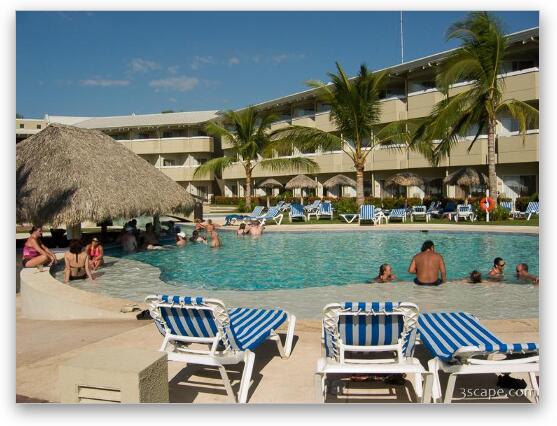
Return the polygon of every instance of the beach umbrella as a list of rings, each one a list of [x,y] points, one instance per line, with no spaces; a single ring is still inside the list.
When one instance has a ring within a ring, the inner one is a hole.
[[[260,188],[264,188],[265,190],[269,189],[278,188],[282,188],[283,186],[280,182],[275,179],[271,178],[268,178],[261,182],[258,186]],[[267,208],[271,207],[270,206],[270,197],[267,192]]]
[[[338,185],[343,186],[349,186],[355,188],[356,186],[356,181],[342,174],[339,174],[332,177],[324,182],[323,185],[326,188],[332,188]]]
[[[18,223],[49,224],[53,226],[65,225],[78,228],[81,222],[90,221],[99,223],[115,218],[128,218],[143,215],[159,215],[173,212],[187,214],[192,211],[195,202],[193,197],[181,186],[143,159],[107,135],[99,131],[58,124],[51,124],[43,130],[18,144],[16,148],[16,219]]]
[[[449,185],[456,185],[464,188],[466,193],[465,195],[466,203],[468,198],[468,194],[471,186],[484,185],[488,183],[488,177],[482,173],[478,173],[475,169],[471,168],[461,168],[450,174],[443,179],[443,183]]]
[[[424,185],[424,181],[422,177],[413,173],[407,171],[403,171],[395,174],[391,176],[385,180],[385,186],[401,186],[405,187],[416,186],[421,187]],[[407,204],[407,195],[406,193],[405,204],[405,208]]]
[[[285,186],[287,190],[288,189],[301,188],[299,189],[308,188],[317,188],[317,182],[305,175],[297,175],[297,176],[288,181]],[[303,206],[303,196],[301,196],[301,203]]]

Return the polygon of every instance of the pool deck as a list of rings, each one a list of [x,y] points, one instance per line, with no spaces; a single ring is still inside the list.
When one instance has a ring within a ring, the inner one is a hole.
[[[67,360],[81,353],[103,348],[150,348],[157,350],[162,338],[150,321],[124,320],[102,320],[40,321],[21,318],[21,295],[16,295],[16,335],[17,339],[16,372],[16,390],[18,401],[25,402],[41,401],[56,402],[60,400],[58,384],[58,368]],[[293,353],[288,360],[283,360],[278,356],[274,342],[265,342],[256,352],[256,360],[248,403],[315,403],[313,377],[316,362],[320,355],[320,325],[318,320],[299,320],[296,325]],[[170,403],[228,403],[227,398],[218,374],[209,370],[188,367],[172,362],[169,366]],[[342,396],[329,395],[327,401],[334,403],[359,402],[410,402],[415,398],[410,385],[385,387],[382,383],[357,383],[339,379],[338,383],[345,388]],[[482,321],[505,341],[539,341],[538,319],[523,319],[519,320],[488,320]],[[467,377],[457,380],[456,396],[460,387],[495,388],[496,375]],[[467,399],[466,402],[528,402],[527,398],[513,398],[501,397],[501,399]],[[237,366],[231,366],[230,373],[234,390],[237,391],[240,372]],[[422,346],[416,350],[416,355],[425,366],[429,357]],[[442,378],[442,387],[446,382],[446,378]]]

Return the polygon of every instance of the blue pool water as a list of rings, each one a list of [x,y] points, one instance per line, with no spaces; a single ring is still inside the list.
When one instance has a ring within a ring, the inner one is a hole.
[[[124,256],[117,251],[109,254],[150,264],[160,269],[162,280],[171,285],[211,290],[252,290],[297,289],[313,287],[339,286],[366,282],[376,275],[380,264],[390,263],[399,279],[403,281],[410,281],[415,277],[406,272],[411,259],[420,249],[422,243],[427,239],[433,240],[437,251],[442,254],[445,260],[449,280],[464,279],[472,270],[477,269],[485,276],[497,256],[504,258],[507,264],[505,281],[518,284],[513,276],[514,266],[521,261],[529,264],[531,274],[539,275],[538,253],[538,235],[456,232],[382,231],[378,232],[297,232],[267,233],[260,238],[238,237],[232,232],[220,232],[222,247],[214,250],[203,244],[189,244],[183,248],[171,247],[167,250],[142,252]]]

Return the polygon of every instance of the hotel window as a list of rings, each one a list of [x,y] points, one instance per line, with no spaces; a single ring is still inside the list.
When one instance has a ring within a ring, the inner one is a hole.
[[[175,159],[164,159],[163,162],[163,166],[165,167],[172,166],[176,166],[176,163]]]
[[[317,112],[319,113],[330,112],[331,110],[331,105],[326,103],[318,103],[317,106]]]
[[[170,138],[175,137],[174,132],[170,131],[164,131],[163,134],[163,138]]]
[[[152,137],[150,133],[139,133],[137,136],[138,139],[150,139]]]
[[[19,124],[19,128],[22,129],[24,128],[24,124]]]

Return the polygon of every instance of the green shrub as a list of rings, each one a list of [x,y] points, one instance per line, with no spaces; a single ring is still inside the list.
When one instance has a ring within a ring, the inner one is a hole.
[[[528,205],[531,200],[530,197],[526,196],[524,197],[520,197],[516,198],[515,203],[515,210],[521,211],[525,211]]]
[[[351,214],[358,213],[358,206],[355,198],[350,198],[346,197],[344,198],[340,198],[332,201],[333,208],[335,209],[335,213],[340,214]]]

